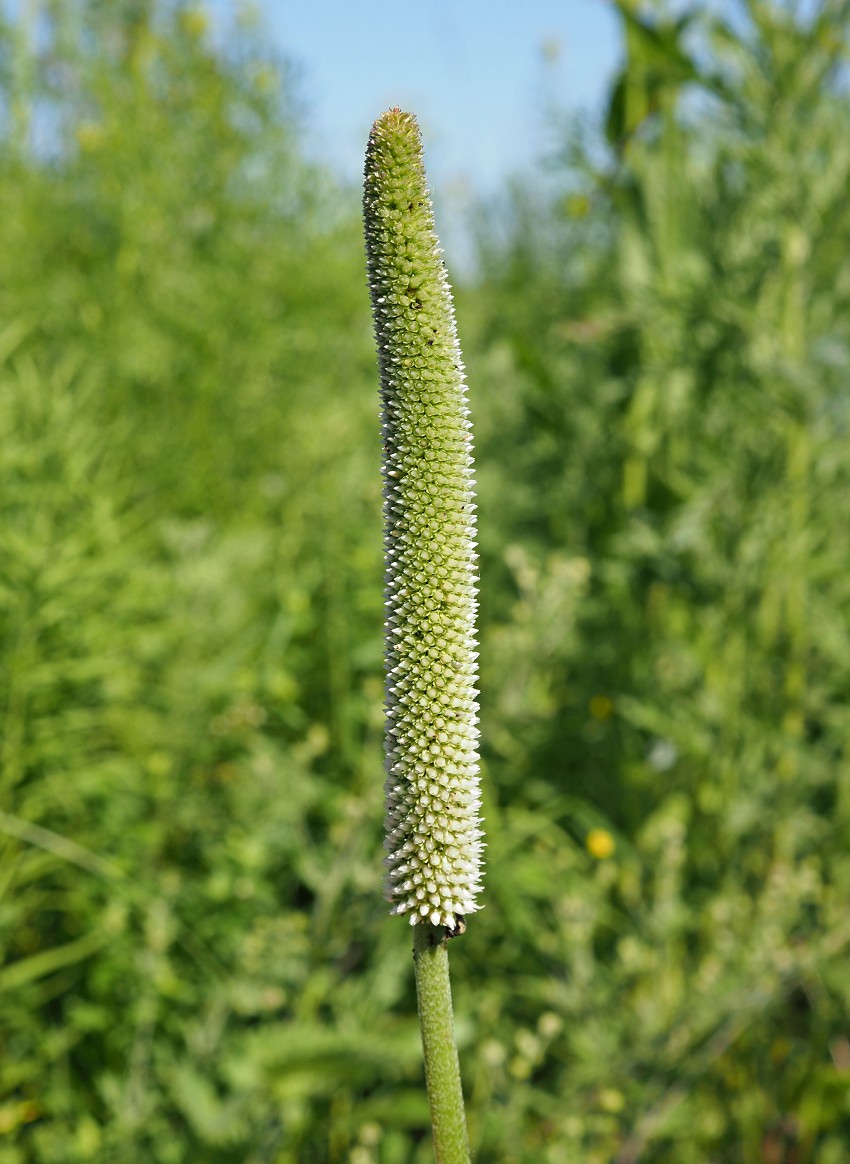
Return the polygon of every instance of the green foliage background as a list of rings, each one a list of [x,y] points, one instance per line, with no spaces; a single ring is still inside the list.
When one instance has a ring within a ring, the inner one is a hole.
[[[414,1164],[431,1159],[407,928],[387,919],[381,896],[381,585],[377,394],[357,194],[306,157],[292,75],[248,25],[217,47],[200,8],[54,0],[30,28],[25,6],[0,43],[0,1164]],[[547,182],[517,183],[487,215],[478,245],[479,275],[460,291],[459,321],[474,402],[481,502],[484,785],[488,838],[487,906],[452,949],[456,1010],[473,1142],[480,1163],[838,1164],[850,1154],[850,640],[850,392],[850,108],[846,3],[822,0],[806,20],[790,4],[750,0],[731,24],[698,7],[675,19],[620,0],[628,55],[600,129],[563,122]]]

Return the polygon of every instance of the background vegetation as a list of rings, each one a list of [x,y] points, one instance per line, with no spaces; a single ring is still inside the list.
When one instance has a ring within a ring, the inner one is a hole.
[[[304,158],[293,79],[248,26],[218,48],[198,7],[53,0],[34,29],[23,15],[0,32],[0,1164],[414,1164],[430,1160],[407,927],[387,921],[381,895],[381,587],[377,393],[356,193]],[[728,23],[697,7],[676,20],[620,2],[629,53],[601,128],[562,123],[547,180],[515,184],[480,229],[478,277],[461,291],[459,313],[476,419],[481,503],[484,786],[488,836],[487,906],[452,949],[457,1016],[473,1141],[481,1164],[838,1164],[850,1154],[850,570],[850,154],[846,3],[748,0]]]

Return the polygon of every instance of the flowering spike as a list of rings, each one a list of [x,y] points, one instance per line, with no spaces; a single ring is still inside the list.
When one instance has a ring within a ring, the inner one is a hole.
[[[364,208],[367,260],[378,354],[382,408],[386,589],[386,836],[387,896],[396,914],[407,915],[411,924],[428,923],[456,930],[462,917],[476,910],[481,875],[475,627],[477,571],[471,437],[461,355],[457,340],[453,306],[426,185],[419,128],[414,117],[395,108],[382,115],[373,126],[366,153]]]

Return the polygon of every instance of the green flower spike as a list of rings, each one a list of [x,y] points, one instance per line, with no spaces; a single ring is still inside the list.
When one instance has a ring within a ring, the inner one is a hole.
[[[453,306],[425,179],[420,131],[414,116],[393,108],[375,122],[367,146],[364,203],[367,257],[381,380],[386,574],[386,800],[387,896],[396,914],[407,915],[410,922],[458,929],[464,916],[476,910],[481,876],[480,802],[478,777],[475,626],[477,569],[470,425]]]

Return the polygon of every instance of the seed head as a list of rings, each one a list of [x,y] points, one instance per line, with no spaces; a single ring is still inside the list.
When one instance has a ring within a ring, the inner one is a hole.
[[[476,910],[481,873],[475,625],[477,568],[471,437],[461,355],[457,340],[453,306],[426,185],[419,128],[413,116],[393,108],[375,122],[367,146],[364,203],[367,262],[378,353],[382,410],[386,586],[386,837],[387,895],[396,914],[407,914],[412,925],[422,921],[455,929],[458,919]]]

